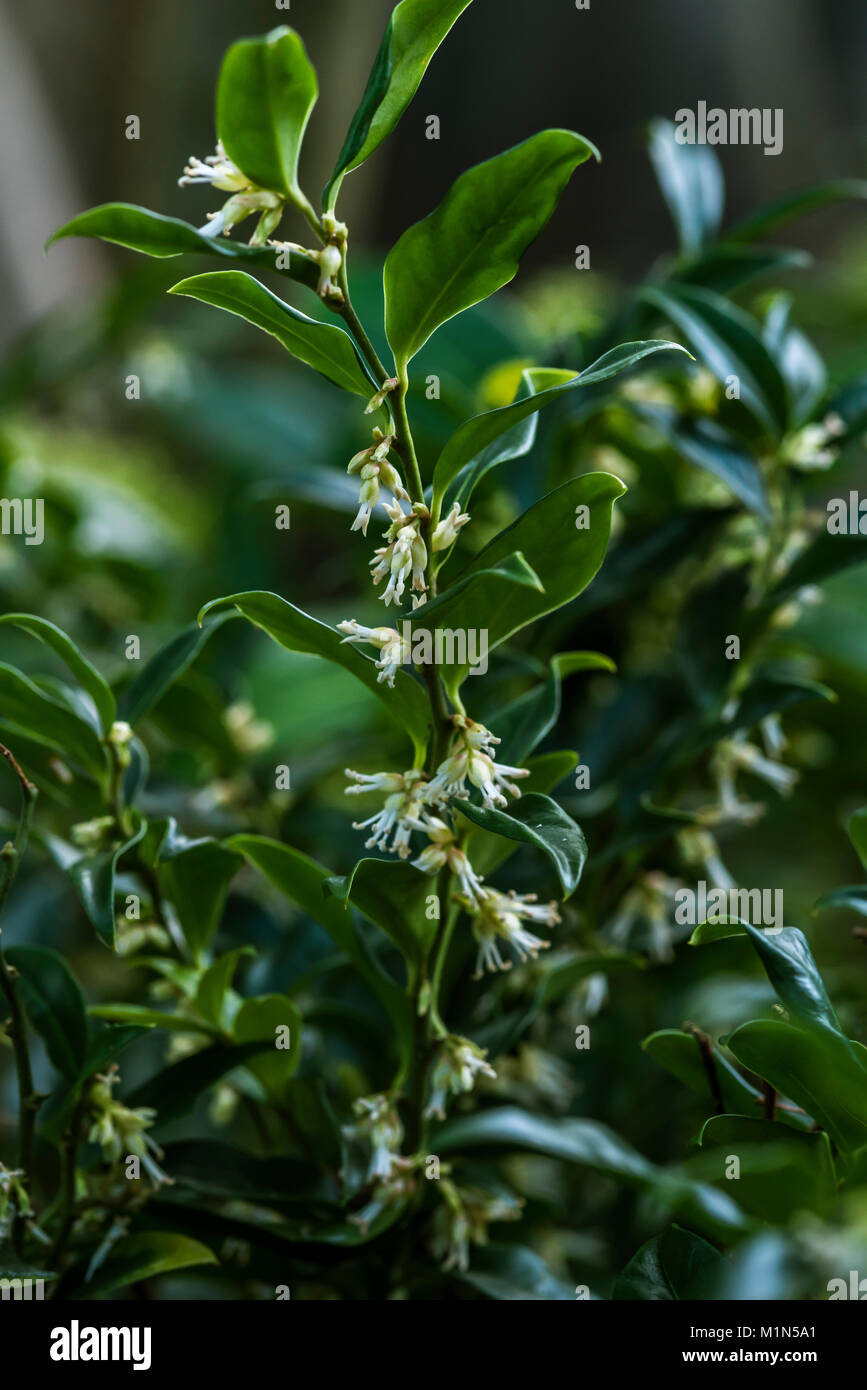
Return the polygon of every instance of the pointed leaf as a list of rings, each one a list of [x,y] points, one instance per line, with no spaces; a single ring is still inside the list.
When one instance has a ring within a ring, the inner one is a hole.
[[[39,686],[13,667],[0,662],[0,716],[8,723],[37,742],[78,763],[99,780],[107,773],[105,751],[93,727],[64,704],[46,694]]]
[[[86,913],[104,944],[112,950],[116,949],[116,925],[114,905],[116,868],[121,857],[143,839],[147,823],[140,819],[137,827],[131,836],[119,844],[95,854],[85,854],[68,866],[68,872],[74,884]]]
[[[574,169],[598,151],[581,137],[567,130],[548,130],[461,175],[435,213],[406,231],[387,257],[384,274],[386,297],[386,331],[401,378],[408,363],[440,325],[502,287],[515,276],[521,256],[549,220]]]
[[[662,119],[651,122],[648,132],[648,149],[657,180],[677,230],[681,249],[693,253],[717,236],[721,222],[725,195],[723,173],[718,159],[711,147],[682,143],[678,140],[675,124]]]
[[[169,293],[190,297],[238,316],[276,338],[286,350],[343,389],[369,399],[377,388],[365,370],[350,337],[342,328],[312,319],[286,303],[245,272],[231,270],[205,273],[182,280],[170,289]]]
[[[365,858],[358,861],[349,875],[328,879],[324,887],[343,904],[354,906],[393,940],[409,962],[420,960],[436,932],[438,922],[427,917],[428,898],[435,892],[435,881],[405,861],[393,861]]]
[[[217,133],[230,159],[257,186],[301,198],[298,182],[298,159],[307,123],[318,94],[317,78],[298,33],[283,25],[263,37],[240,40],[230,47],[222,63],[217,87],[216,108]]]
[[[323,657],[343,667],[360,680],[384,705],[394,720],[405,728],[419,749],[426,748],[430,716],[427,698],[423,688],[407,671],[396,672],[394,689],[379,681],[375,662],[341,639],[341,634],[298,609],[277,595],[261,591],[252,591],[216,599],[205,605],[199,616],[199,622],[209,613],[230,605],[241,615],[262,629],[280,645],[293,652]]]
[[[226,617],[220,617],[204,629],[198,624],[192,624],[174,637],[153,656],[125,690],[119,699],[119,715],[131,725],[135,725],[159,700],[162,696],[184,673]]]
[[[70,237],[93,237],[157,258],[169,258],[185,253],[209,254],[244,261],[285,276],[315,291],[319,281],[319,267],[313,260],[291,251],[287,267],[285,252],[278,263],[278,252],[272,248],[254,247],[225,237],[206,234],[183,220],[162,215],[132,204],[109,202],[78,215],[56,231],[47,243],[48,248],[55,242]]]
[[[492,833],[530,844],[544,853],[555,866],[565,897],[569,897],[578,885],[587,856],[587,845],[582,830],[551,797],[529,792],[505,811],[481,807],[467,801],[453,800],[452,807],[474,824]]]
[[[402,0],[391,14],[360,104],[354,116],[332,175],[323,195],[323,204],[330,209],[334,207],[343,177],[364,162],[395,127],[418,89],[431,58],[461,13],[468,7],[470,0]]]
[[[63,631],[47,620],[29,614],[11,613],[0,616],[0,622],[16,626],[30,633],[52,649],[63,661],[92,700],[99,715],[103,733],[107,733],[114,721],[116,709],[114,697],[106,681]]]
[[[18,973],[17,988],[30,1023],[43,1039],[51,1062],[69,1081],[75,1081],[81,1071],[87,1052],[87,1022],[83,997],[79,986],[68,964],[59,953],[50,948],[38,946],[11,946],[5,950],[5,959]]]

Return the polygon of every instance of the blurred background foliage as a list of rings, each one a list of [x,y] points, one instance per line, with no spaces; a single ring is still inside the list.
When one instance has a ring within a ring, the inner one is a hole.
[[[343,470],[364,437],[353,406],[242,323],[163,296],[180,274],[212,267],[197,258],[140,264],[118,248],[66,241],[44,258],[41,245],[53,229],[86,204],[122,198],[200,223],[210,195],[175,187],[184,159],[213,147],[209,114],[214,71],[230,40],[286,20],[303,31],[324,92],[304,155],[317,176],[328,164],[361,88],[391,0],[295,0],[285,16],[264,0],[3,3],[0,7],[0,105],[7,212],[0,251],[5,347],[0,373],[0,495],[45,497],[47,536],[39,548],[0,535],[0,610],[40,613],[69,632],[110,680],[130,679],[124,639],[139,634],[145,660],[216,594],[270,588],[327,620],[374,621],[377,604],[366,596],[365,552],[348,537],[356,489]],[[582,170],[512,288],[443,328],[415,362],[412,417],[427,470],[450,432],[471,413],[511,400],[522,365],[583,366],[614,340],[632,337],[633,287],[674,253],[672,223],[654,182],[641,131],[648,119],[697,102],[785,108],[785,151],[775,159],[754,148],[722,149],[729,223],[782,190],[862,170],[867,126],[867,10],[855,0],[736,0],[716,8],[684,0],[627,0],[578,13],[564,0],[479,0],[456,29],[397,134],[347,187],[343,213],[352,228],[354,298],[363,322],[377,321],[382,253],[403,228],[432,208],[461,169],[545,125],[570,125],[600,145],[604,163]],[[704,538],[692,529],[739,506],[730,491],[641,424],[624,389],[601,413],[556,406],[541,420],[533,452],[491,473],[475,495],[473,541],[479,545],[539,496],[575,473],[602,466],[629,484],[612,550],[597,582],[565,612],[537,625],[497,660],[472,712],[496,730],[498,711],[527,688],[556,650],[597,648],[618,662],[618,674],[589,673],[566,684],[557,732],[541,748],[575,748],[593,773],[589,793],[564,780],[556,796],[586,831],[596,875],[566,908],[557,947],[611,945],[611,917],[597,911],[638,868],[677,872],[669,842],[616,856],[626,790],[662,731],[683,715],[695,631],[677,634],[681,600],[699,580]],[[342,768],[404,757],[375,704],[339,668],[287,654],[243,623],[227,623],[141,727],[152,767],[141,805],[146,814],[175,815],[188,835],[256,830],[284,839],[345,874],[361,852],[343,797]],[[867,798],[865,569],[854,567],[827,584],[824,601],[776,637],[769,664],[780,673],[826,682],[839,700],[796,708],[784,718],[800,783],[761,823],[720,836],[726,864],[740,884],[784,888],[787,921],[804,927],[850,1035],[867,1039],[867,956],[847,912],[812,915],[818,896],[861,875],[842,827]],[[618,975],[570,993],[504,1070],[497,1093],[537,1110],[593,1116],[657,1161],[678,1160],[707,1109],[640,1050],[647,1033],[692,1019],[713,1035],[769,1010],[773,995],[745,942],[698,952],[642,934],[641,922],[625,944],[650,964]],[[316,974],[333,949],[322,930],[240,876],[217,945],[261,948],[242,976],[245,994],[298,985],[319,1009],[302,1075],[326,1070],[349,1096],[388,1082],[346,978],[328,1030],[335,973]],[[761,316],[780,287],[793,296],[792,318],[819,348],[830,374],[823,398],[867,369],[867,222],[863,205],[843,203],[798,224],[796,240],[815,260],[736,287],[733,298]],[[547,1158],[520,1158],[508,1170],[552,1269],[603,1289],[654,1226],[654,1212],[605,1178],[569,1175]],[[144,997],[142,977],[98,945],[67,879],[46,860],[27,865],[3,924],[9,941],[52,944],[71,960],[90,1001]],[[456,983],[453,1013],[481,1025],[527,992],[519,970],[486,986]],[[864,455],[856,440],[831,471],[809,475],[811,506],[865,484]],[[18,755],[43,788],[42,821],[69,822],[63,787],[44,753],[15,742]],[[713,416],[721,405],[698,366],[675,386],[659,376],[660,399]],[[0,629],[1,660],[40,675],[61,672],[27,635]],[[509,882],[552,892],[532,858],[519,852]],[[151,1037],[129,1056],[129,1079],[148,1073],[165,1043]],[[574,1053],[574,1025],[594,1016],[591,1053]],[[15,1094],[4,1069],[0,1119],[10,1121]],[[275,765],[291,766],[291,792],[273,790]],[[442,140],[424,139],[426,114],[441,115]],[[576,244],[590,246],[591,270],[573,269]],[[127,114],[141,116],[141,140],[123,138]],[[274,528],[277,505],[291,507],[291,530]],[[428,375],[440,377],[441,399],[425,398]],[[141,399],[126,396],[130,375],[141,379]],[[0,793],[11,813],[15,789],[4,780]],[[178,1287],[209,1288],[205,1274]]]

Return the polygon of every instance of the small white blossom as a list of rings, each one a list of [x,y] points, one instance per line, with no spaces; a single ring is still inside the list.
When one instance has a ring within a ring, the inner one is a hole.
[[[479,947],[474,978],[480,978],[485,969],[494,971],[510,969],[512,962],[504,959],[500,947],[501,940],[517,954],[521,962],[537,955],[540,950],[549,948],[550,943],[526,929],[523,924],[524,920],[555,926],[560,920],[556,903],[538,904],[534,894],[520,895],[511,890],[506,895],[494,889],[485,889],[476,900],[458,895],[458,899],[472,917],[474,935]]]
[[[377,679],[379,683],[385,683],[393,688],[396,673],[399,667],[410,659],[410,646],[401,636],[396,629],[386,627],[368,628],[354,620],[344,620],[337,625],[338,630],[346,634],[343,641],[351,644],[368,643],[378,648],[380,652],[380,657],[375,664],[380,673]]]
[[[445,1106],[449,1096],[470,1092],[474,1087],[477,1075],[482,1074],[496,1080],[496,1072],[486,1060],[487,1052],[468,1039],[454,1035],[450,1035],[443,1040],[441,1049],[431,1074],[431,1093],[424,1117],[445,1120]]]
[[[433,533],[430,546],[435,553],[449,548],[454,542],[460,529],[470,521],[470,515],[466,513],[461,513],[459,504],[455,503],[446,517],[439,522]]]

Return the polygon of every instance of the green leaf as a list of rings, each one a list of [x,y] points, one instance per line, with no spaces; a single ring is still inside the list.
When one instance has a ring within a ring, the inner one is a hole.
[[[55,651],[93,701],[100,719],[103,733],[108,732],[115,718],[116,708],[114,697],[106,681],[63,631],[47,620],[29,614],[11,613],[0,616],[0,623],[8,623],[28,632]]]
[[[804,1025],[832,1030],[841,1036],[840,1025],[832,1006],[822,979],[805,937],[799,929],[788,927],[772,932],[742,921],[737,922],[701,924],[690,939],[691,944],[698,945],[727,936],[746,935],[752,942],[771,984],[784,1006]]]
[[[325,887],[336,898],[347,905],[351,904],[392,939],[409,962],[417,962],[432,942],[438,922],[427,917],[428,898],[435,892],[435,881],[407,862],[365,858],[358,861],[348,876],[328,878]]]
[[[223,61],[218,81],[216,101],[216,131],[230,159],[256,186],[286,194],[299,201],[303,198],[298,183],[298,159],[306,127],[318,94],[317,78],[298,33],[283,25],[261,38],[244,39],[231,45]]]
[[[299,253],[291,252],[286,266],[286,255],[271,248],[252,247],[225,237],[199,231],[183,220],[165,216],[135,205],[123,203],[109,203],[91,209],[74,218],[53,234],[46,246],[68,237],[93,237],[157,258],[168,258],[187,253],[217,255],[225,258],[243,260],[287,277],[316,291],[321,271],[315,262]]]
[[[489,1299],[500,1301],[572,1301],[575,1295],[573,1286],[556,1277],[539,1254],[528,1246],[491,1244],[474,1250],[471,1268],[464,1270],[452,1270],[452,1277],[479,1290]]]
[[[724,178],[718,158],[710,147],[679,143],[673,122],[659,119],[650,123],[648,130],[648,149],[657,180],[675,225],[682,251],[694,253],[717,235],[721,223],[725,196]]]
[[[844,570],[867,563],[867,536],[850,534],[835,535],[823,530],[799,555],[787,572],[770,592],[766,601],[767,607],[775,608],[790,595],[805,587],[823,584]]]
[[[695,1298],[703,1279],[723,1263],[723,1258],[714,1247],[693,1233],[672,1225],[660,1235],[652,1238],[639,1249],[616,1279],[612,1293],[613,1300],[666,1301]]]
[[[500,741],[497,760],[513,765],[519,764],[547,735],[555,726],[560,715],[562,700],[562,681],[572,673],[588,670],[602,670],[610,673],[617,669],[610,658],[595,652],[568,652],[555,655],[551,660],[547,678],[506,706],[498,713],[496,731]]]
[[[726,1046],[740,1063],[799,1105],[821,1125],[840,1148],[846,1151],[857,1149],[867,1141],[867,1070],[859,1063],[854,1049],[847,1040],[827,1029],[807,1031],[790,1023],[762,1020],[741,1025],[726,1041]]]
[[[272,1046],[272,1040],[258,1040],[233,1045],[217,1043],[161,1070],[135,1089],[123,1102],[134,1108],[149,1107],[157,1109],[159,1125],[167,1124],[184,1116],[195,1104],[199,1096],[236,1067],[246,1066],[250,1060]]]
[[[133,1025],[140,1029],[162,1028],[171,1031],[203,1035],[210,1037],[217,1037],[217,1030],[200,1020],[180,1014],[171,1014],[164,1011],[133,1003],[117,1003],[91,1006],[88,1012],[91,1016],[114,1023]]]
[[[680,1030],[664,1029],[651,1034],[642,1043],[642,1049],[655,1061],[708,1103],[713,1101],[708,1079],[695,1038]],[[762,1098],[761,1091],[749,1083],[719,1048],[712,1044],[714,1068],[725,1110],[753,1117]],[[809,1118],[790,1111],[778,1111],[780,1122],[799,1129],[809,1127]]]
[[[109,949],[116,950],[116,925],[114,905],[116,868],[120,858],[143,839],[147,823],[140,819],[133,834],[119,844],[95,854],[85,854],[69,865],[67,871],[74,884],[86,913],[100,938]]]
[[[702,1128],[699,1140],[701,1152],[688,1163],[690,1171],[723,1188],[731,1180],[725,1175],[730,1157],[736,1154],[740,1163],[737,1189],[739,1202],[745,1211],[772,1224],[784,1224],[798,1211],[812,1211],[828,1217],[836,1197],[836,1178],[828,1137],[825,1133],[796,1133],[770,1120],[740,1115],[718,1115],[710,1118]]]
[[[271,1097],[278,1099],[282,1097],[287,1082],[297,1068],[300,1059],[301,1037],[301,1017],[295,1005],[285,995],[272,994],[244,1000],[233,1023],[236,1042],[243,1044],[261,1040],[269,1045],[266,1050],[246,1062],[247,1068],[256,1075]],[[282,1046],[286,1036],[283,1029],[288,1029],[289,1047]]]
[[[619,479],[607,473],[588,473],[567,483],[541,499],[476,555],[449,591],[416,611],[414,626],[425,627],[435,615],[437,629],[464,631],[475,629],[483,612],[489,652],[521,628],[574,599],[587,587],[602,564],[608,542],[614,501],[626,491]],[[483,571],[494,571],[506,557],[519,552],[538,577],[543,590],[491,582],[477,590],[462,583]],[[449,689],[456,689],[469,671],[468,665],[454,665],[446,670]]]
[[[867,806],[855,811],[849,820],[848,829],[849,837],[857,853],[863,867],[867,870]]]
[[[714,421],[700,417],[690,418],[668,407],[635,402],[630,404],[633,412],[652,426],[674,450],[689,462],[718,478],[748,507],[764,518],[768,518],[770,514],[765,485],[755,458],[735,436]]]
[[[814,911],[832,909],[846,909],[855,912],[861,916],[867,917],[867,885],[856,885],[839,888],[821,896],[814,905]]]
[[[406,231],[389,254],[385,263],[386,329],[400,378],[405,380],[407,364],[441,324],[495,292],[515,276],[521,256],[548,221],[573,170],[598,151],[583,138],[567,130],[548,130],[461,175],[435,213]]]
[[[666,289],[649,286],[639,291],[639,298],[657,309],[684,334],[700,361],[724,384],[729,377],[738,377],[741,402],[774,437],[784,433],[788,418],[788,400],[785,384],[777,366],[764,344],[754,320],[746,313],[719,294],[698,287],[669,285]]]
[[[105,776],[107,768],[104,748],[94,729],[67,706],[52,698],[18,670],[0,662],[0,714],[3,720],[35,741],[78,763],[98,780]]]
[[[587,1119],[553,1119],[531,1114],[511,1106],[479,1112],[447,1122],[433,1141],[439,1154],[471,1149],[529,1151],[590,1168],[627,1186],[652,1190],[667,1204],[713,1235],[743,1231],[747,1224],[736,1204],[721,1193],[676,1171],[659,1168],[647,1160],[606,1126]]]
[[[92,1279],[77,1288],[76,1296],[104,1295],[157,1276],[193,1266],[218,1264],[216,1257],[207,1246],[186,1236],[159,1231],[146,1231],[123,1237],[113,1248]]]
[[[5,950],[6,961],[18,972],[17,988],[30,1023],[43,1039],[51,1062],[69,1081],[75,1081],[83,1067],[87,1051],[87,1022],[83,997],[78,983],[64,958],[53,949],[39,946],[12,946]]]
[[[434,499],[442,497],[448,487],[463,469],[472,467],[472,479],[466,479],[454,499],[465,504],[478,480],[495,464],[520,455],[510,451],[486,457],[486,453],[496,441],[524,420],[578,387],[597,385],[629,369],[645,358],[667,350],[686,352],[680,345],[666,340],[649,340],[622,344],[605,354],[585,370],[576,374],[550,369],[527,369],[521,374],[525,394],[508,406],[485,412],[466,421],[451,437],[436,463],[433,478]],[[556,384],[544,386],[553,376]]]
[[[228,1026],[229,1021],[225,1015],[226,995],[230,989],[235,972],[242,957],[256,954],[252,946],[242,946],[220,956],[203,974],[198,985],[196,995],[196,1007],[201,1017],[216,1028],[221,1029]]]
[[[286,350],[343,389],[368,399],[377,387],[368,375],[350,337],[342,328],[310,318],[285,302],[245,272],[232,270],[205,273],[182,280],[169,289],[169,293],[190,297],[225,310],[256,326],[277,339]]]
[[[364,162],[395,127],[418,89],[431,58],[461,13],[468,7],[470,0],[402,0],[391,14],[360,104],[354,116],[334,170],[323,195],[323,205],[330,209],[334,207],[343,177]]]
[[[550,797],[530,792],[511,806],[508,812],[480,807],[468,802],[453,800],[453,808],[472,823],[492,833],[530,844],[543,852],[555,866],[565,897],[569,897],[578,885],[587,856],[587,845],[582,830]]]
[[[837,179],[821,183],[784,196],[766,205],[737,224],[727,232],[727,240],[732,241],[752,241],[765,236],[791,221],[842,200],[854,199],[867,200],[867,180]]]
[[[121,695],[119,703],[119,715],[133,726],[148,712],[189,667],[209,639],[225,619],[221,617],[204,629],[198,624],[192,624],[174,637],[154,655]]]
[[[205,838],[190,842],[189,847],[167,858],[160,857],[159,876],[161,891],[172,904],[178,916],[186,941],[195,960],[199,963],[219,924],[229,885],[243,862],[242,855],[213,839]]]
[[[333,877],[328,870],[292,847],[262,836],[237,834],[225,842],[227,846],[238,851],[292,902],[321,926],[369,983],[404,1037],[411,1020],[408,1016],[408,1002],[402,990],[380,970],[365,948],[355,928],[351,914],[327,892],[324,884]]]
[[[338,632],[313,618],[275,594],[259,591],[253,591],[228,596],[211,601],[201,611],[199,619],[221,607],[233,606],[239,614],[262,629],[280,645],[293,652],[323,657],[343,667],[360,680],[383,703],[391,717],[407,731],[417,749],[424,750],[427,744],[430,715],[428,703],[423,687],[407,672],[400,670],[396,673],[394,689],[378,681],[378,672],[374,662],[343,640]]]

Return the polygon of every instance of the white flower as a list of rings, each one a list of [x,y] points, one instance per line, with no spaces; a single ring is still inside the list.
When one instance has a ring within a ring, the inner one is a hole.
[[[442,800],[454,796],[464,799],[469,795],[465,784],[467,778],[482,791],[485,805],[489,808],[507,805],[507,799],[503,794],[504,789],[515,797],[520,797],[520,791],[510,779],[527,777],[530,771],[495,762],[492,756],[495,745],[501,742],[488,729],[464,715],[452,715],[452,721],[455,731],[448,756],[440,765],[431,781],[432,794]]]
[[[355,829],[372,828],[372,834],[365,844],[367,848],[376,848],[393,853],[404,859],[410,855],[410,836],[414,830],[424,830],[422,816],[426,783],[422,772],[413,770],[400,774],[383,773],[370,775],[368,780],[364,774],[358,774],[347,768],[347,775],[355,778],[360,785],[347,788],[347,794],[356,794],[379,789],[391,789],[381,810],[365,821],[352,823]],[[390,847],[387,841],[394,835]]]
[[[399,387],[400,383],[398,378],[392,377],[386,379],[383,383],[382,387],[372,396],[365,409],[365,414],[371,414],[381,408],[390,392]]]
[[[479,948],[474,978],[480,978],[484,970],[494,971],[510,969],[512,961],[504,960],[500,948],[500,938],[515,951],[521,961],[536,957],[539,951],[550,946],[549,942],[536,936],[522,925],[524,920],[555,926],[560,920],[556,903],[538,904],[534,894],[520,895],[511,890],[507,895],[494,889],[484,889],[478,898],[457,897],[473,919],[473,931]]]
[[[483,893],[482,878],[477,875],[465,853],[456,843],[454,833],[447,824],[437,817],[429,816],[423,822],[424,832],[431,837],[431,842],[413,862],[413,866],[428,874],[434,874],[447,865],[459,880],[462,893],[474,900]]]
[[[383,682],[393,688],[397,669],[410,659],[411,647],[395,629],[386,627],[368,628],[354,620],[345,620],[337,625],[338,630],[347,634],[342,641],[354,644],[366,642],[380,649],[380,658],[375,664],[380,673],[377,679],[379,684]]]
[[[401,1163],[399,1151],[403,1138],[403,1128],[393,1099],[389,1094],[381,1093],[355,1100],[352,1107],[357,1122],[344,1130],[348,1137],[367,1139],[371,1146],[371,1156],[367,1174],[368,1180],[387,1183]]]
[[[203,161],[194,156],[191,156],[178,183],[181,187],[196,184],[209,184],[222,191],[234,193],[255,189],[255,185],[248,179],[227,155],[222,142],[218,140],[215,153],[209,156]]]
[[[845,433],[845,424],[839,416],[830,413],[822,423],[809,424],[796,431],[785,440],[781,450],[782,459],[799,469],[807,471],[828,469],[838,458],[838,450],[829,446],[833,440]]]
[[[503,793],[503,788],[516,798],[520,798],[520,789],[507,779],[511,777],[523,778],[529,775],[529,769],[522,769],[496,763],[486,754],[479,752],[470,752],[468,762],[468,774],[470,781],[482,791],[485,806],[490,809],[508,805],[508,799]]]
[[[385,576],[389,576],[387,587],[380,596],[387,606],[392,602],[401,604],[407,580],[411,574],[411,590],[424,592],[426,588],[425,571],[427,563],[427,550],[419,529],[423,514],[416,508],[406,514],[397,503],[384,507],[392,523],[384,534],[387,544],[377,549],[371,562],[371,575],[374,585],[378,585]]]
[[[770,785],[781,795],[790,794],[799,779],[799,772],[764,755],[759,748],[747,742],[735,742],[732,746],[732,755],[736,764]]]
[[[435,553],[448,548],[453,544],[460,529],[470,521],[470,514],[461,513],[459,504],[455,503],[446,517],[440,521],[433,533],[431,547]]]
[[[445,1105],[449,1096],[470,1092],[474,1087],[477,1075],[484,1074],[496,1080],[496,1072],[486,1060],[487,1052],[466,1038],[450,1035],[443,1040],[442,1047],[431,1075],[431,1095],[424,1113],[426,1118],[434,1117],[445,1120]]]

